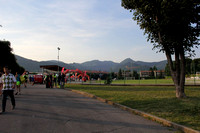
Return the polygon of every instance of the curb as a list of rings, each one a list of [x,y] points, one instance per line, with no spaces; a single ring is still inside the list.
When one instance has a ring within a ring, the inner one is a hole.
[[[165,126],[172,127],[185,133],[200,133],[200,131],[195,130],[185,126],[172,122],[156,116],[146,113],[142,111],[136,110],[138,109],[133,109],[129,107],[116,103],[113,102],[96,96],[92,94],[85,92],[76,90],[66,89],[76,93],[92,98],[96,99],[100,101],[121,109],[129,112],[133,114],[134,114],[147,118],[153,121],[155,121],[164,125]]]

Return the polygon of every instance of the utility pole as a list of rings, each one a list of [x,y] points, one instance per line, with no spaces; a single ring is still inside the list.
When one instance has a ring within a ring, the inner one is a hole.
[[[58,76],[59,74],[59,52],[60,48],[58,46],[57,50],[58,48]]]

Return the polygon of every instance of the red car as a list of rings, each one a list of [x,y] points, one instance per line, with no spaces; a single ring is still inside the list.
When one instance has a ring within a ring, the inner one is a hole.
[[[38,83],[43,84],[43,75],[34,75],[34,83]]]

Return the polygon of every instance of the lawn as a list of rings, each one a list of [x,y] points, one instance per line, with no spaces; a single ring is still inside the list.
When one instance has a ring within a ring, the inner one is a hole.
[[[185,91],[188,98],[186,99],[177,99],[175,96],[175,91],[174,87],[156,87],[150,86],[152,87],[134,86],[106,86],[84,85],[69,85],[68,83],[67,87],[71,87],[69,88],[87,92],[114,102],[122,104],[130,107],[136,109],[155,115],[174,122],[184,125],[197,130],[200,130],[200,87],[186,87]]]
[[[114,80],[113,79],[112,84],[170,84],[170,85],[174,84],[172,80],[173,79],[142,79],[140,80]],[[189,84],[199,84],[200,86],[200,79],[196,80],[192,79],[186,79],[186,85]],[[99,81],[97,80],[93,81],[88,81],[85,83],[93,83],[104,84],[104,80]]]
[[[125,84],[123,83],[128,84],[173,84],[173,83],[172,79],[144,79],[146,80],[142,79],[144,80],[124,80],[126,81],[122,80],[113,80],[113,82],[111,83],[116,84]]]

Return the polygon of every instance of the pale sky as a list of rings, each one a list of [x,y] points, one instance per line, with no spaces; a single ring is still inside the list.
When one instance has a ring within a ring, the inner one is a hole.
[[[166,60],[165,55],[152,50],[153,45],[148,42],[142,31],[136,23],[132,19],[132,13],[122,7],[121,6],[121,0],[0,0],[0,25],[4,26],[0,28],[0,40],[4,39],[10,41],[15,54],[34,60],[40,61],[51,60],[57,60],[58,51],[56,47],[61,47],[60,54],[60,60],[67,63],[73,63],[71,62],[81,63],[83,62],[97,59],[102,61],[109,60],[116,62],[120,62],[126,58],[131,58],[136,61],[148,61],[146,62]],[[200,51],[196,50],[196,58],[200,58]]]

